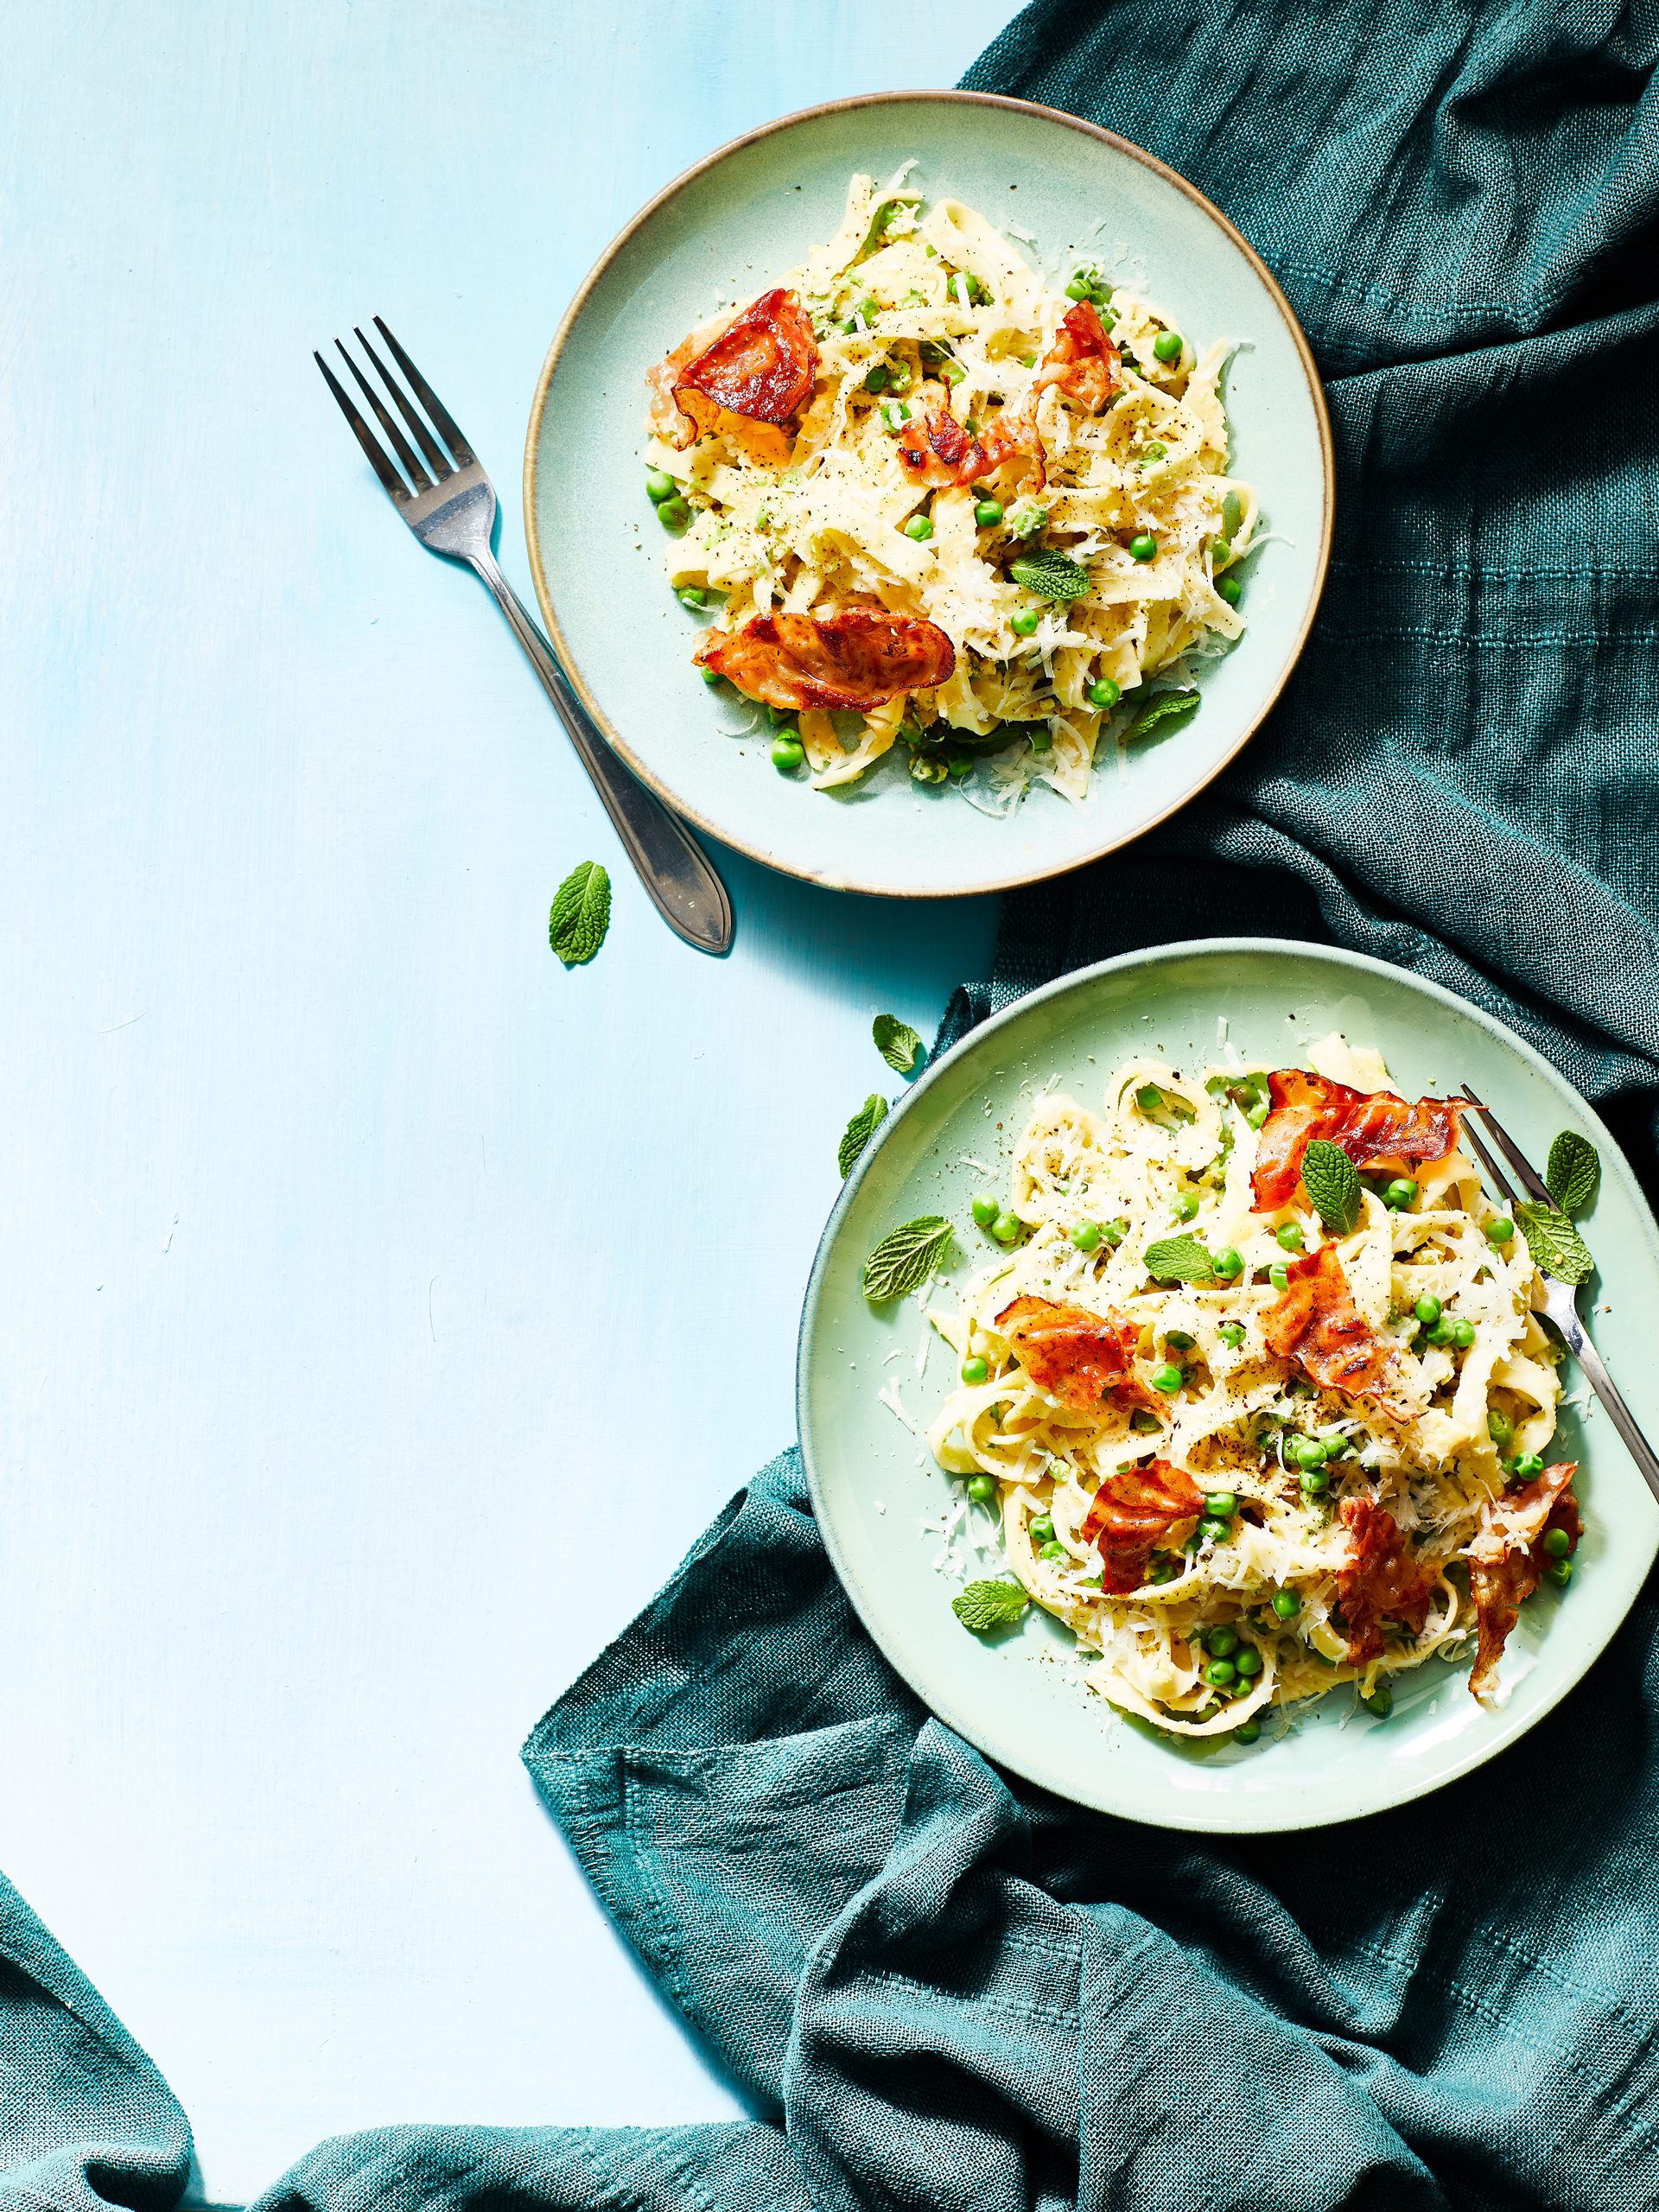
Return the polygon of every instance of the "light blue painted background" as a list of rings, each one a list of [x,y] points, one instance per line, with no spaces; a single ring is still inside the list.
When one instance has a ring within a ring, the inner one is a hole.
[[[736,2111],[595,1908],[516,1759],[527,1726],[649,1594],[734,1486],[791,1436],[794,1326],[848,1109],[889,1077],[868,1042],[878,1007],[930,1027],[953,982],[988,964],[994,908],[870,904],[808,889],[723,855],[740,934],[724,965],[680,948],[639,894],[536,683],[482,588],[416,548],[368,476],[308,358],[310,346],[383,311],[468,429],[504,499],[503,563],[528,599],[518,495],[525,414],[546,343],[583,271],[637,205],[721,140],[817,99],[954,80],[1007,13],[1007,0],[528,6],[417,1],[124,10],[82,0],[16,20],[0,98],[0,387],[10,556],[1,574],[5,1268],[0,1321],[0,1676],[6,1688],[0,1863],[161,2064],[192,2117],[206,2195],[244,2200],[325,2133],[397,2120],[667,2122]],[[544,941],[551,891],[578,858],[613,867],[616,918],[594,968],[567,976]]]

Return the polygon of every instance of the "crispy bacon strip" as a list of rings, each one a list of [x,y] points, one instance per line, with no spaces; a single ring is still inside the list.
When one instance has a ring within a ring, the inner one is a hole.
[[[648,374],[653,428],[677,449],[684,450],[702,432],[715,428],[722,409],[753,421],[776,425],[788,422],[811,395],[819,359],[810,319],[794,292],[774,288],[728,321],[713,339],[695,353],[690,338]]]
[[[1139,1328],[1112,1310],[1104,1315],[1073,1306],[1024,1294],[997,1314],[995,1325],[1007,1338],[1032,1382],[1063,1404],[1081,1410],[1096,1410],[1105,1395],[1134,1380],[1131,1370]]]
[[[1271,1109],[1260,1132],[1252,1186],[1256,1211],[1274,1210],[1289,1202],[1300,1179],[1302,1157],[1310,1141],[1319,1137],[1337,1143],[1360,1168],[1405,1173],[1415,1166],[1444,1160],[1459,1142],[1459,1119],[1467,1100],[1425,1098],[1411,1105],[1393,1093],[1363,1094],[1321,1077],[1291,1068],[1269,1074]]]
[[[934,489],[967,483],[988,472],[984,447],[957,422],[951,410],[949,393],[942,384],[929,381],[922,385],[917,410],[900,430],[898,441],[899,459],[905,474],[912,482]]]
[[[1151,1551],[1166,1543],[1177,1525],[1194,1518],[1202,1508],[1205,1494],[1185,1471],[1160,1459],[1145,1465],[1120,1468],[1103,1480],[1082,1525],[1082,1542],[1098,1545],[1104,1568],[1103,1588],[1108,1594],[1124,1594],[1142,1586]]]
[[[1287,1288],[1263,1319],[1263,1334],[1268,1350],[1277,1357],[1293,1359],[1308,1378],[1322,1385],[1373,1400],[1397,1419],[1404,1413],[1385,1394],[1394,1360],[1390,1345],[1375,1336],[1356,1308],[1333,1244],[1286,1262]]]
[[[1562,1529],[1569,1538],[1569,1557],[1583,1533],[1575,1497],[1570,1486],[1576,1463],[1556,1463],[1509,1498],[1486,1510],[1481,1531],[1468,1549],[1470,1584],[1477,1616],[1478,1654],[1470,1680],[1471,1693],[1486,1703],[1496,1688],[1499,1662],[1522,1604],[1535,1592],[1548,1558],[1541,1540],[1554,1527]]]
[[[934,688],[949,678],[955,668],[955,651],[946,632],[925,619],[857,607],[823,617],[788,611],[757,616],[735,633],[713,627],[705,633],[693,658],[697,664],[715,670],[747,696],[792,711],[867,709],[903,694]]]
[[[1066,314],[1052,345],[1039,364],[1031,388],[1033,403],[1046,387],[1056,385],[1090,412],[1096,412],[1120,386],[1120,351],[1105,329],[1093,304],[1082,301]]]
[[[1383,1623],[1393,1618],[1405,1622],[1414,1634],[1421,1632],[1439,1578],[1436,1569],[1415,1563],[1406,1539],[1389,1512],[1366,1497],[1345,1498],[1341,1518],[1350,1537],[1351,1563],[1338,1573],[1338,1596],[1354,1664],[1363,1664],[1383,1650]]]

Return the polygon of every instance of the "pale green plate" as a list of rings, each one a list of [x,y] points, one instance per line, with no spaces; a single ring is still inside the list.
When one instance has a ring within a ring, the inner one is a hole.
[[[774,868],[841,887],[915,897],[963,894],[1039,879],[1077,866],[1131,839],[1185,803],[1236,753],[1274,702],[1302,646],[1325,577],[1332,523],[1331,434],[1313,363],[1287,304],[1262,264],[1219,212],[1172,171],[1109,133],[1048,110],[979,94],[893,94],[811,109],[734,143],[681,177],[626,228],[591,274],[552,344],[536,395],[525,450],[524,521],[536,587],[554,647],[593,714],[633,770],[687,819]],[[707,690],[690,662],[699,626],[667,588],[663,533],[644,488],[645,373],[721,299],[759,293],[840,227],[849,177],[858,169],[885,181],[912,157],[929,200],[951,195],[1034,235],[1039,261],[1074,246],[1123,282],[1142,271],[1151,296],[1201,348],[1219,337],[1239,341],[1225,385],[1236,471],[1258,486],[1269,543],[1244,568],[1249,631],[1236,650],[1205,668],[1202,706],[1183,729],[1103,761],[1083,807],[1035,788],[1009,820],[988,819],[956,791],[914,785],[901,748],[840,795],[817,793],[772,769],[753,711]]]
[[[1535,1163],[1563,1128],[1590,1137],[1604,1163],[1599,1198],[1582,1225],[1600,1268],[1579,1300],[1599,1348],[1648,1434],[1659,1433],[1659,1369],[1652,1357],[1652,1317],[1659,1309],[1659,1236],[1630,1168],[1595,1113],[1536,1052],[1486,1015],[1440,988],[1360,956],[1258,939],[1224,939],[1142,951],[1061,979],[973,1033],[916,1084],[855,1169],[828,1224],[805,1298],[797,1371],[799,1429],[821,1533],[855,1606],[892,1665],[943,1719],[1001,1765],[1075,1802],[1166,1827],[1226,1832],[1291,1830],[1368,1815],[1415,1797],[1467,1771],[1520,1736],[1577,1682],[1619,1625],[1659,1548],[1659,1510],[1605,1414],[1563,1411],[1558,1452],[1579,1460],[1586,1534],[1567,1590],[1548,1588],[1525,1607],[1502,1665],[1507,1701],[1495,1716],[1473,1701],[1462,1670],[1436,1662],[1395,1680],[1395,1711],[1382,1723],[1358,1707],[1351,1686],[1298,1708],[1288,1736],[1268,1716],[1258,1744],[1201,1753],[1122,1721],[1109,1727],[1101,1700],[1067,1677],[1071,1634],[1034,1607],[1012,1635],[982,1644],[959,1625],[949,1606],[957,1585],[933,1570],[940,1538],[918,1532],[954,1495],[949,1480],[879,1394],[887,1386],[924,1433],[955,1378],[950,1351],[937,1338],[919,1382],[914,1358],[925,1329],[915,1299],[876,1310],[859,1291],[863,1258],[887,1230],[922,1213],[944,1214],[957,1224],[957,1281],[991,1249],[971,1224],[969,1197],[988,1185],[1007,1194],[1008,1162],[1036,1092],[1050,1084],[1098,1109],[1115,1065],[1149,1051],[1183,1070],[1216,1059],[1218,1016],[1247,1065],[1281,1065],[1332,1029],[1380,1049],[1405,1096],[1471,1083]],[[1582,1379],[1569,1362],[1565,1389],[1577,1395]]]

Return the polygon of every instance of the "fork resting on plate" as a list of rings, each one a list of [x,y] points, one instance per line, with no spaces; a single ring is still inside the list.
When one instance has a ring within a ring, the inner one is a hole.
[[[732,943],[732,911],[724,887],[689,832],[615,758],[492,554],[490,541],[497,505],[493,486],[457,426],[380,316],[374,323],[425,411],[425,420],[358,328],[354,333],[420,448],[419,456],[343,344],[335,343],[397,457],[391,460],[319,353],[313,355],[393,505],[423,545],[469,563],[492,590],[547,691],[646,890],[671,929],[699,950],[723,954]]]
[[[1656,1500],[1659,1497],[1659,1462],[1585,1330],[1577,1309],[1575,1287],[1548,1275],[1540,1268],[1544,1298],[1534,1309],[1575,1357],[1588,1382],[1605,1408]],[[1484,1121],[1528,1195],[1554,1207],[1554,1195],[1486,1106],[1465,1083],[1462,1093]],[[1510,1206],[1517,1203],[1517,1192],[1471,1121],[1465,1120],[1464,1130],[1492,1183]]]

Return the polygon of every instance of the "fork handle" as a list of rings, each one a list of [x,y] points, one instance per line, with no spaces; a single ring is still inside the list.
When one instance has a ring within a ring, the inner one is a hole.
[[[1586,1335],[1574,1307],[1568,1307],[1565,1313],[1554,1313],[1550,1316],[1636,1462],[1656,1499],[1659,1501],[1659,1460],[1635,1420],[1594,1346]]]
[[[488,551],[467,557],[501,607],[565,728],[649,896],[671,928],[687,943],[705,952],[721,955],[730,947],[733,931],[732,907],[721,881],[685,828],[617,760],[573,689],[543,635]]]

